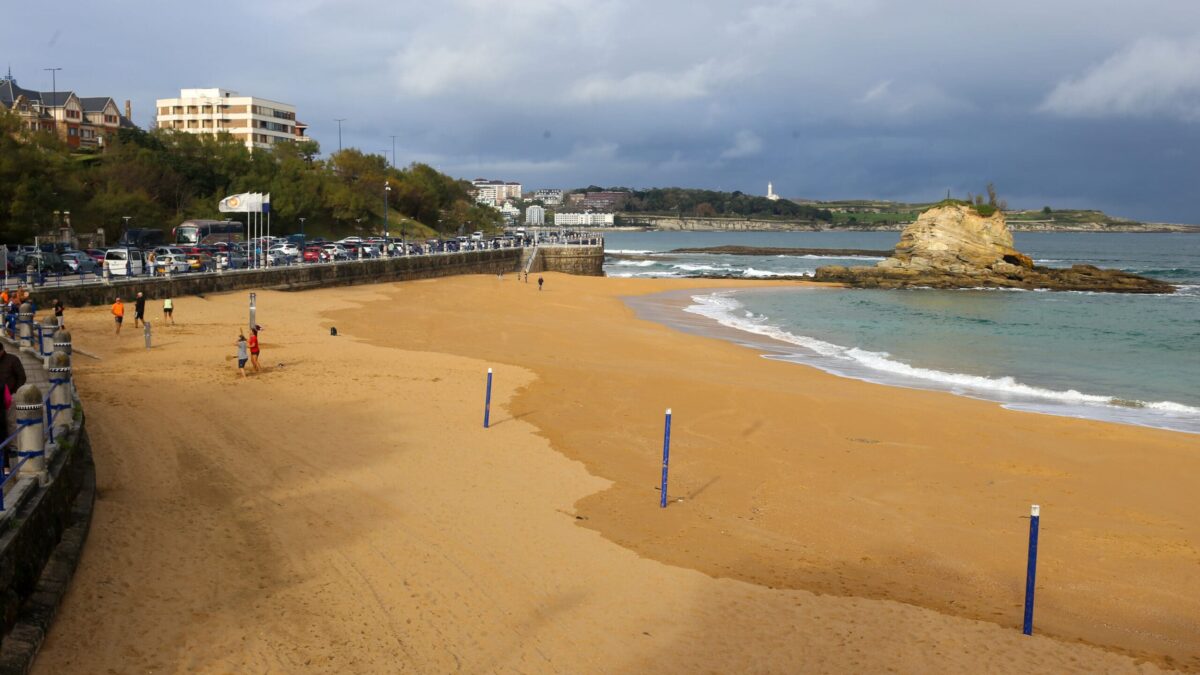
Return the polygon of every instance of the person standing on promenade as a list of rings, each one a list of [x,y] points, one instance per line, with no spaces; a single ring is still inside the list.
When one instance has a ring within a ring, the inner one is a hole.
[[[64,319],[64,306],[61,300],[56,298],[53,302],[53,308],[55,320],[58,328],[63,328],[65,324]]]
[[[124,312],[125,314],[124,306],[120,297],[117,297],[111,308],[115,323],[115,335],[119,336],[123,322]]]
[[[539,292],[541,291],[544,283],[544,278],[540,276],[539,276],[537,281],[538,285],[538,288]]]
[[[252,327],[252,334],[249,340],[249,347],[251,362],[256,373],[261,371],[259,361],[260,350],[258,334],[262,327],[259,324]]]
[[[169,297],[164,299],[163,304],[164,324],[168,321],[173,325],[175,324],[173,317],[173,299]]]
[[[140,327],[143,322],[144,324],[144,317],[146,300],[142,292],[138,292],[135,299],[135,328]]]
[[[241,378],[247,378],[245,368],[246,363],[249,358],[247,340],[243,332],[239,331],[239,337],[235,344],[237,348],[237,358],[238,368]]]
[[[26,375],[23,365],[19,356],[5,352],[3,343],[0,343],[0,381],[4,385],[5,428],[4,439],[16,431],[16,410],[12,400],[13,395],[26,381]],[[6,457],[10,453],[5,453]]]

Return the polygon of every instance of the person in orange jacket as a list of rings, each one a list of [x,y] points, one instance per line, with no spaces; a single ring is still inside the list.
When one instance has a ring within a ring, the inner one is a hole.
[[[124,306],[121,299],[117,297],[111,309],[112,314],[114,315],[115,325],[115,334],[119,335],[121,330],[124,314]]]

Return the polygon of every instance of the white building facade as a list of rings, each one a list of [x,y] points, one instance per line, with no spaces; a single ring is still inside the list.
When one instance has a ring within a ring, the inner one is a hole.
[[[561,205],[563,200],[563,190],[559,189],[540,189],[535,191],[532,198],[541,201],[548,206],[554,206]]]
[[[545,224],[545,208],[535,205],[533,205],[526,208],[525,215],[525,224],[531,226],[541,226]]]
[[[610,213],[579,212],[569,213],[556,213],[554,219],[555,226],[564,227],[571,227],[578,226],[589,227],[614,226],[614,214]]]
[[[252,96],[244,96],[232,91],[217,88],[207,89],[181,89],[179,98],[157,99],[156,104],[156,120],[159,128],[196,134],[217,134],[225,131],[251,149],[269,149],[275,144],[306,139],[307,126],[296,120],[296,108],[290,104]]]
[[[478,178],[472,181],[476,193],[476,202],[498,206],[509,200],[520,200],[522,195],[522,187],[520,183]]]

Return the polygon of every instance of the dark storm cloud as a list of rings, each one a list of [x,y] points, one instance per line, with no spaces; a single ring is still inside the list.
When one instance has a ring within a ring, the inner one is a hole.
[[[784,195],[814,198],[857,197],[932,199],[950,189],[961,195],[994,180],[1014,206],[1094,206],[1138,218],[1197,222],[1190,206],[1200,108],[1200,5],[1182,0],[1133,3],[1018,0],[981,6],[944,0],[782,0],[774,2],[708,2],[609,0],[534,0],[505,3],[471,0],[430,3],[301,0],[180,5],[133,0],[102,5],[81,2],[65,20],[27,4],[8,9],[3,38],[20,84],[49,89],[48,66],[60,66],[59,87],[134,101],[136,121],[148,124],[155,98],[175,96],[179,88],[217,86],[294,103],[326,151],[337,146],[336,117],[346,117],[344,143],[380,154],[397,134],[398,162],[426,161],[451,174],[520,180],[529,186],[622,185],[689,185],[762,192],[770,179]]]

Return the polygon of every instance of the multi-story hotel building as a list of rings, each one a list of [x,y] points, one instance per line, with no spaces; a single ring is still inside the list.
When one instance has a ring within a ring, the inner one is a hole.
[[[302,140],[306,138],[307,125],[297,121],[295,107],[289,104],[251,96],[243,96],[235,92],[217,88],[205,89],[182,89],[178,98],[158,99],[156,119],[159,128],[198,134],[228,133],[252,150],[257,148],[266,149],[278,143]]]
[[[478,178],[472,181],[475,191],[477,202],[499,207],[507,200],[519,200],[522,196],[522,187],[520,183]]]
[[[41,92],[25,89],[19,86],[10,71],[5,77],[0,78],[0,109],[8,110],[17,116],[30,131],[45,131],[57,134],[71,149],[102,147],[113,138],[120,128],[133,126],[128,117],[131,105],[126,100],[126,112],[123,117],[114,100],[108,97],[80,97],[71,91]]]
[[[610,213],[597,213],[589,211],[587,212],[576,212],[556,213],[554,217],[554,225],[561,227],[582,226],[614,226],[614,214]]]
[[[545,210],[542,206],[532,205],[527,208],[525,214],[525,224],[531,226],[541,226],[545,225]]]

